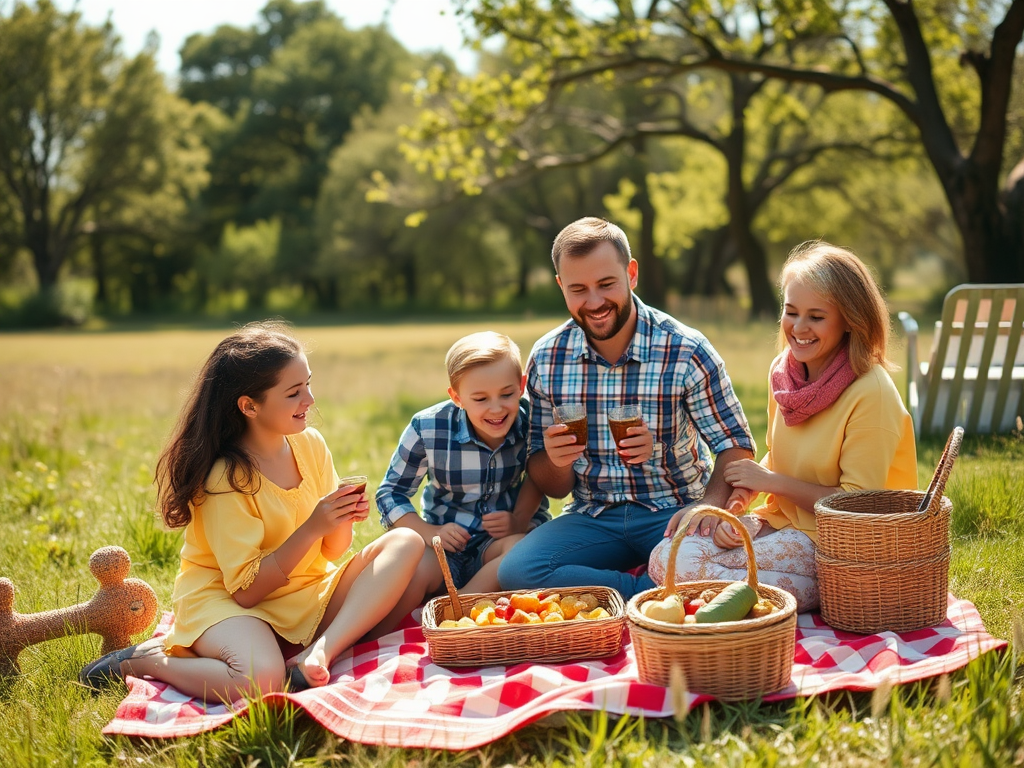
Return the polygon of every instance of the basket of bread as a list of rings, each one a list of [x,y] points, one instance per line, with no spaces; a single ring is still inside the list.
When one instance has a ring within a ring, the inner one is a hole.
[[[448,594],[432,598],[423,609],[421,625],[434,664],[451,667],[503,665],[534,661],[552,662],[613,656],[620,652],[625,621],[623,600],[617,591],[604,587],[570,587],[531,592],[502,592],[463,594],[457,593],[439,538],[435,537],[432,544],[438,557]]]
[[[626,616],[641,681],[668,687],[676,674],[689,691],[708,694],[722,700],[746,700],[780,690],[790,683],[795,648],[796,600],[788,591],[759,583],[752,541],[746,527],[731,513],[707,504],[693,508],[680,524],[672,540],[664,586],[638,593],[627,603]],[[734,582],[717,580],[676,583],[676,558],[690,519],[696,515],[713,515],[732,524],[742,539],[747,556],[747,580]]]

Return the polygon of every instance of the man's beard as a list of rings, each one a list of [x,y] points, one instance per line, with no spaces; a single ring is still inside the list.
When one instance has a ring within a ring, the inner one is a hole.
[[[597,313],[588,312],[573,317],[590,341],[604,341],[613,337],[624,328],[629,319],[632,306],[632,299],[631,297],[620,306],[610,301],[606,302]],[[599,313],[609,307],[614,308],[613,322],[608,330],[599,334],[595,333],[587,320],[588,315]]]

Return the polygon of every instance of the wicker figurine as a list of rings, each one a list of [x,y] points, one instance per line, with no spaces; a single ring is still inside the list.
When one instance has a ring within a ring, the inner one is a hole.
[[[19,674],[18,655],[26,646],[71,634],[96,633],[103,638],[102,654],[128,646],[132,636],[147,628],[156,614],[158,603],[155,592],[146,582],[135,578],[127,578],[131,564],[128,553],[119,546],[107,546],[97,550],[90,556],[89,568],[101,586],[89,601],[69,607],[32,614],[21,614],[14,611],[14,586],[10,579],[0,577],[0,678]]]

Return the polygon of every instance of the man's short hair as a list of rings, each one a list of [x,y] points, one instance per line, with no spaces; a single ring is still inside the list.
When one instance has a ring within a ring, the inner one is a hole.
[[[623,266],[627,267],[632,257],[627,238],[622,229],[612,223],[598,217],[584,217],[565,227],[557,236],[552,247],[552,259],[556,273],[559,273],[560,263],[563,256],[576,257],[587,255],[602,242],[611,242],[619,253]]]
[[[522,376],[522,362],[520,350],[517,344],[505,335],[490,331],[485,331],[468,335],[453,343],[446,356],[446,365],[451,388],[457,390],[459,383],[470,369],[502,360],[509,360],[517,370],[517,376]]]

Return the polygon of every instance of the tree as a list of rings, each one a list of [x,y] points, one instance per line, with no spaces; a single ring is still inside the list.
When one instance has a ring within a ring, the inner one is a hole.
[[[640,216],[635,250],[642,267],[641,294],[658,303],[664,296],[663,264],[654,255],[655,211],[646,185],[652,144],[676,137],[702,142],[721,154],[725,161],[728,225],[708,237],[706,268],[691,274],[686,288],[712,293],[725,289],[724,269],[739,259],[747,272],[753,315],[773,317],[777,312],[775,292],[768,275],[767,252],[752,228],[760,208],[797,170],[838,149],[872,149],[892,130],[889,124],[857,138],[835,127],[843,123],[829,119],[830,132],[819,128],[828,109],[820,93],[806,86],[773,83],[759,74],[716,73],[664,64],[699,55],[701,42],[686,31],[636,15],[630,3],[619,2],[612,17],[592,19],[567,3],[460,2],[460,8],[471,17],[482,37],[497,34],[507,41],[507,55],[523,65],[512,74],[484,74],[453,82],[444,72],[431,76],[424,91],[435,96],[410,135],[416,142],[408,156],[459,183],[467,193],[526,171],[581,165],[620,150],[628,159],[625,168]],[[741,34],[746,20],[741,9],[717,9],[717,30],[732,48],[759,61],[770,52]],[[569,141],[556,141],[555,125],[575,133]]]
[[[318,20],[335,18],[322,0],[299,2],[292,0],[271,0],[259,13],[260,21],[247,29],[222,24],[211,34],[193,34],[187,38],[180,52],[180,94],[193,103],[203,101],[214,105],[229,115],[234,115],[252,95],[255,73],[270,61],[274,52],[284,45],[297,30]]]
[[[1008,113],[1018,64],[1017,48],[1024,37],[1024,0],[987,4],[915,3],[910,0],[875,0],[863,6],[825,1],[798,5],[784,3],[769,9],[755,2],[747,7],[751,18],[758,20],[752,34],[772,56],[756,61],[721,38],[713,13],[701,13],[706,5],[652,0],[648,14],[653,23],[675,25],[701,41],[702,50],[684,57],[655,59],[651,64],[673,71],[704,67],[814,85],[830,93],[853,90],[870,93],[894,103],[917,130],[925,152],[941,184],[960,234],[968,279],[975,282],[1024,280],[1024,241],[1011,207],[1012,190],[1001,191],[1000,181],[1007,172],[1004,150],[1007,142]],[[969,67],[977,81],[968,81],[962,67]]]
[[[206,215],[203,236],[210,254],[217,253],[227,223],[247,228],[264,219],[279,218],[281,229],[273,270],[285,282],[302,285],[321,307],[331,307],[331,290],[309,269],[316,246],[315,207],[331,154],[342,142],[362,109],[379,110],[388,100],[393,82],[408,75],[413,59],[381,26],[352,31],[320,1],[299,3],[288,0],[273,0],[262,10],[260,22],[246,30],[223,25],[209,35],[192,35],[182,50],[183,93],[194,100],[207,99],[227,112],[231,123],[225,132],[213,140],[212,181],[203,198]]]
[[[35,7],[16,2],[9,16],[0,16],[0,140],[0,193],[16,200],[18,242],[30,251],[39,285],[44,294],[55,289],[62,268],[78,247],[84,233],[96,230],[99,212],[111,209],[126,198],[157,194],[186,196],[195,192],[196,184],[170,190],[176,183],[168,179],[168,168],[185,164],[194,171],[206,160],[201,150],[175,132],[189,106],[169,94],[148,50],[127,61],[120,55],[118,38],[109,23],[96,28],[84,25],[77,11],[62,13],[48,0],[40,0]],[[185,153],[197,153],[191,162],[175,155],[179,147],[172,135],[180,139]]]
[[[318,244],[316,259],[311,268],[318,282],[332,293],[333,304],[344,307],[413,305],[426,306],[490,307],[521,288],[522,270],[512,243],[521,233],[505,225],[492,209],[495,201],[479,197],[460,198],[439,206],[426,217],[412,208],[373,202],[374,179],[384,175],[398,183],[416,187],[421,197],[439,196],[438,184],[417,174],[401,158],[397,128],[416,114],[407,96],[398,93],[380,113],[367,113],[357,118],[354,129],[343,144],[334,152],[317,206]],[[522,230],[522,220],[517,218],[515,226]]]

